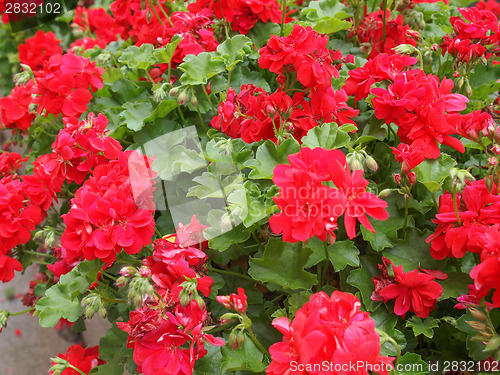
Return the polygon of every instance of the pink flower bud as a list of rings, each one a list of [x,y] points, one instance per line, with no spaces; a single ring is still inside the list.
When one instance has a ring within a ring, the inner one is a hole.
[[[394,181],[397,183],[395,184],[401,185],[402,181],[402,177],[401,174],[398,173],[394,175]]]
[[[416,172],[411,171],[407,176],[408,176],[408,179],[411,185],[414,185],[416,181],[417,177],[415,173]]]

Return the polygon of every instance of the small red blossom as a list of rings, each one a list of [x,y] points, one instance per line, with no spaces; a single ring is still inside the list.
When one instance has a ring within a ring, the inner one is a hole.
[[[216,296],[216,300],[220,303],[227,309],[235,311],[239,313],[246,313],[248,306],[247,301],[247,297],[243,288],[238,288],[238,294],[233,293],[228,296]]]
[[[32,98],[31,93],[34,85],[32,81],[30,81],[23,86],[18,86],[14,87],[9,95],[3,98],[0,98],[0,125],[10,129],[17,129],[24,133],[28,130],[35,116],[35,114],[29,111],[29,107],[32,102]]]
[[[407,273],[404,272],[402,266],[395,267],[392,263],[392,268],[394,272],[394,282],[387,285],[378,290],[378,295],[386,302],[395,299],[394,313],[404,317],[408,311],[413,312],[418,316],[422,318],[426,318],[434,307],[437,299],[442,295],[443,288],[440,284],[434,281],[435,277],[426,273],[421,273],[417,270],[413,270]]]
[[[68,349],[64,354],[59,353],[58,357],[67,361],[73,366],[77,368],[87,374],[95,367],[102,364],[107,363],[99,358],[99,346],[89,347],[84,349],[81,345],[77,344],[70,347]],[[66,368],[60,375],[81,375],[78,371],[70,368]],[[51,374],[55,373],[52,370],[50,373]]]

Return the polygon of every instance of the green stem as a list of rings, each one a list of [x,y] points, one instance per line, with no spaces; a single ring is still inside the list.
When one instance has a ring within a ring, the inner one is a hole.
[[[148,69],[143,69],[146,74],[146,76],[150,82],[154,85],[155,83],[150,74],[147,70]]]
[[[401,354],[401,350],[397,342],[390,336],[385,332],[376,328],[375,329],[376,331],[381,337],[384,342],[388,341],[389,342],[395,347],[396,351],[396,358],[394,368],[394,374],[397,375],[399,374],[399,371],[397,371],[397,366],[398,368],[399,361]]]
[[[53,258],[53,255],[51,254],[44,253],[33,251],[31,251],[25,250],[24,253],[39,256],[44,257],[48,257]]]
[[[420,65],[421,70],[423,71],[424,69],[424,65],[422,53],[417,49],[416,50],[417,54],[418,54]]]
[[[163,237],[159,231],[156,225],[155,227],[155,231],[158,237],[158,238],[162,238]]]
[[[453,201],[453,205],[457,221],[458,225],[462,225],[462,223],[459,214],[457,201],[456,184],[453,185],[452,193],[453,197],[452,196]]]
[[[325,261],[325,265],[323,269],[323,274],[322,279],[323,283],[327,282],[326,281],[327,272],[329,267],[330,261],[329,257],[328,248],[327,242],[324,242]],[[324,284],[323,284],[320,286],[324,286]]]
[[[111,303],[124,303],[128,304],[129,302],[125,300],[121,299],[116,299],[110,298],[103,296],[101,296],[101,299],[106,302]]]
[[[101,274],[111,279],[116,281],[117,279],[116,277],[104,271],[101,271]]]
[[[383,49],[385,49],[386,35],[386,26],[387,18],[386,14],[387,4],[387,0],[383,0],[381,5],[381,9],[383,13]]]
[[[178,105],[177,108],[177,109],[180,117],[183,123],[184,127],[187,127],[187,124],[183,114],[182,111]]]
[[[21,315],[35,310],[35,307],[28,309],[18,312],[14,313],[10,313],[9,316],[12,316]]]
[[[403,227],[403,230],[406,232],[408,218],[409,202],[409,198],[408,198],[405,193],[405,215]]]
[[[172,27],[174,26],[172,21],[171,20],[169,16],[166,12],[161,5],[162,4],[158,4],[160,9],[162,12],[164,16]]]
[[[230,87],[230,83],[232,70],[229,70],[228,73],[227,87],[226,90],[228,92]]]
[[[268,350],[267,351],[261,343],[260,343],[254,334],[251,328],[248,328],[248,332],[252,340],[256,345],[266,356],[270,358],[270,354]]]
[[[284,35],[284,29],[286,13],[286,8],[287,0],[282,0],[282,19],[280,31],[280,36],[283,37]]]
[[[146,2],[147,2],[150,9],[152,9],[152,10],[156,17],[159,21],[162,26],[164,25],[163,21],[162,21],[153,5],[150,1],[151,0],[146,0]]]
[[[72,365],[68,362],[67,367],[68,367],[72,369],[82,375],[87,375],[87,374],[83,372],[83,371]]]
[[[202,83],[202,88],[205,94],[212,109],[214,113],[217,113],[216,109],[213,104],[210,98],[205,85],[203,84]]]
[[[202,116],[201,112],[198,105],[196,108],[198,115],[200,119],[201,124],[204,131],[206,133],[208,132],[208,128]]]
[[[263,283],[258,281],[259,280],[255,280],[249,276],[235,272],[226,270],[224,270],[212,267],[212,266],[207,265],[207,269],[211,271],[219,273],[242,278],[259,284],[264,285]]]

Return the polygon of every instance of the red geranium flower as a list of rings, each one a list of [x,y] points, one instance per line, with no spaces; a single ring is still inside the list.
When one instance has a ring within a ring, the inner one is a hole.
[[[99,346],[89,347],[84,349],[81,345],[77,344],[68,348],[68,350],[63,354],[59,354],[58,357],[66,360],[72,365],[87,374],[95,367],[102,364],[107,363],[99,358]],[[64,375],[80,375],[80,373],[73,369],[68,368],[59,374]],[[51,371],[50,374],[54,374],[54,371]]]
[[[426,318],[434,307],[437,299],[442,295],[443,288],[440,284],[434,281],[435,277],[426,273],[421,273],[417,270],[413,270],[407,273],[404,272],[402,266],[396,267],[392,264],[394,275],[394,282],[387,285],[378,291],[378,295],[386,302],[395,299],[394,313],[404,317],[408,311],[414,312],[418,316],[422,318]],[[392,263],[388,262],[386,266]]]

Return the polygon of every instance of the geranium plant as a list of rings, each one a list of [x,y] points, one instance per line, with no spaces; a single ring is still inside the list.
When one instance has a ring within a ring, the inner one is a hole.
[[[54,353],[50,374],[117,374],[173,375],[210,374],[379,374],[484,373],[500,371],[500,69],[500,6],[493,0],[469,6],[467,0],[448,2],[397,0],[206,0],[184,1],[150,0],[83,1],[50,21],[33,12],[23,12],[20,0],[0,0],[3,25],[0,30],[0,123],[9,139],[0,155],[0,280],[5,283],[34,263],[40,271],[22,301],[42,327],[70,326],[75,331],[85,330],[85,321],[98,314],[113,324],[96,347],[71,346],[66,353]],[[18,312],[0,311],[0,329]],[[24,153],[8,151],[16,144]],[[34,9],[47,10],[42,0]]]

